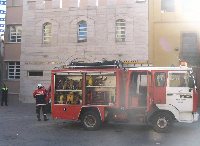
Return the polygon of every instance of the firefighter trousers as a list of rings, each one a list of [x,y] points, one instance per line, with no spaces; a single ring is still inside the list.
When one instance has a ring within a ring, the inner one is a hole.
[[[43,116],[45,121],[49,119],[47,119],[46,110],[46,105],[36,105],[36,111],[37,117],[39,121],[41,120],[40,117],[40,112],[42,108],[42,110]]]
[[[2,94],[1,101],[1,105],[2,107],[4,102],[7,107],[7,94]]]

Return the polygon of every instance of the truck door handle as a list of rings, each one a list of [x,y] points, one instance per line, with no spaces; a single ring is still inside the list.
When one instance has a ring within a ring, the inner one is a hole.
[[[167,93],[168,96],[172,96],[174,94],[170,93]]]

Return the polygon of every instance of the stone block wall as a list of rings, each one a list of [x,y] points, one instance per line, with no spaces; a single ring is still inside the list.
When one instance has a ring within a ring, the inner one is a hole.
[[[20,94],[20,100],[23,102],[33,102],[32,91],[36,88],[37,83],[41,83],[48,87],[50,83],[50,71],[54,68],[64,64],[68,64],[72,60],[98,61],[104,59],[111,60],[115,59],[126,60],[148,60],[148,1],[137,4],[136,0],[73,0],[24,0],[23,7],[23,20],[22,24],[23,28],[22,38],[21,59],[20,57],[21,65]],[[118,19],[124,19],[126,22],[126,42],[115,42],[115,21]],[[77,23],[84,19],[87,23],[87,42],[77,43]],[[42,44],[42,25],[46,22],[50,22],[52,25],[52,36],[50,44]],[[42,70],[44,74],[42,77],[31,77],[26,73],[31,70]]]

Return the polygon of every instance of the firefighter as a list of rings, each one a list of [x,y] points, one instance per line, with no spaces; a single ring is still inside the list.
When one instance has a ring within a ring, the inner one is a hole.
[[[5,105],[8,106],[7,102],[8,94],[8,89],[6,85],[4,84],[6,83],[3,83],[3,87],[1,89],[2,95],[1,102],[1,106],[3,106],[4,101],[5,103]]]
[[[41,121],[40,117],[40,113],[41,109],[42,109],[44,120],[45,121],[47,121],[48,120],[46,112],[46,98],[47,94],[46,89],[41,85],[43,84],[38,84],[37,89],[33,92],[33,96],[36,100],[36,112],[38,121]]]

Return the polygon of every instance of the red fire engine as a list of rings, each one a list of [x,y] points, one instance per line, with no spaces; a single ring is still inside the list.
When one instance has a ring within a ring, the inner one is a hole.
[[[98,130],[105,121],[134,123],[137,122],[143,122],[152,126],[155,131],[160,132],[165,132],[169,130],[174,121],[191,123],[198,120],[197,106],[198,100],[198,96],[196,90],[191,68],[185,67],[141,67],[123,68],[119,62],[113,61],[112,64],[108,61],[103,63],[72,63],[71,66],[61,69],[52,70],[51,96],[52,98],[52,116],[56,119],[62,119],[76,121],[80,120],[86,130]]]

